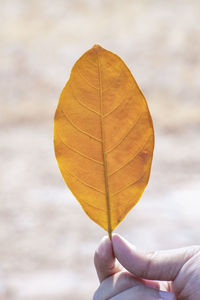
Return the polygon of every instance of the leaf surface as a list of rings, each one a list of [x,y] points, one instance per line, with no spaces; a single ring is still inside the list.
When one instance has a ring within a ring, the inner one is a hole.
[[[96,44],[82,56],[75,64],[71,72],[70,78],[63,90],[60,97],[54,120],[54,144],[57,161],[64,180],[85,211],[91,219],[108,231],[110,236],[114,228],[118,225],[128,212],[139,200],[148,182],[151,166],[154,144],[154,135],[152,121],[146,101],[130,71],[122,60],[116,55]]]

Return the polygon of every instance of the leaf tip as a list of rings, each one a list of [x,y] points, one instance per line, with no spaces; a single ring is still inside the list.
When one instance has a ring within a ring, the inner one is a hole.
[[[98,44],[93,44],[95,45],[91,48],[97,51],[103,48]]]

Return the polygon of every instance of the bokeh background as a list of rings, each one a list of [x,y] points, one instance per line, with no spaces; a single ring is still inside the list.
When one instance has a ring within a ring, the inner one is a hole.
[[[58,169],[53,150],[53,119],[59,95],[69,76],[71,68],[81,54],[97,43],[119,55],[128,65],[147,99],[154,123],[156,139],[154,157],[150,182],[140,201],[115,231],[129,239],[140,249],[165,249],[200,243],[200,57],[200,0],[175,0],[171,1],[157,0],[56,0],[0,0],[0,299],[29,300],[82,300],[91,299],[98,283],[93,264],[93,254],[100,240],[106,233],[86,216],[64,183]]]

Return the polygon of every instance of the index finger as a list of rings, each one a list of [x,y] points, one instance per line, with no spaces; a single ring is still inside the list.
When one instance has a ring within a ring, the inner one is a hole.
[[[100,282],[101,282],[108,277],[120,271],[120,268],[116,265],[116,261],[113,250],[111,241],[108,237],[104,237],[101,241],[98,248],[97,249],[94,256],[94,262],[98,277],[99,277]]]
[[[177,249],[170,250],[154,251],[140,251],[135,248],[128,242],[123,238],[118,235],[114,234],[112,238],[112,242],[114,251],[117,258],[120,264],[127,270],[136,276],[146,279],[164,281],[174,281],[184,264],[191,259],[191,257],[198,253],[200,249],[200,246],[194,246]]]

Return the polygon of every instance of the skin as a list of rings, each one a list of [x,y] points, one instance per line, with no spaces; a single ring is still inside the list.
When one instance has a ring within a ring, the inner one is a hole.
[[[124,239],[118,235],[114,234],[111,242],[108,237],[104,237],[94,255],[94,262],[99,279],[100,285],[94,295],[93,300],[159,300],[163,299],[174,300],[200,300],[200,246],[194,246],[172,250],[164,251],[150,251],[152,252],[138,250],[132,245]]]

